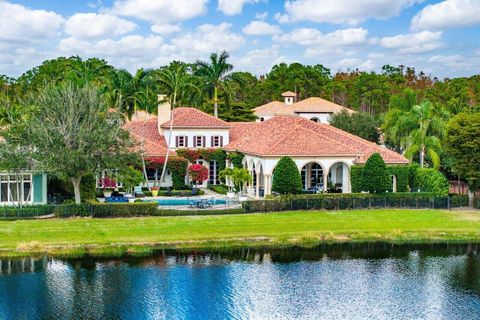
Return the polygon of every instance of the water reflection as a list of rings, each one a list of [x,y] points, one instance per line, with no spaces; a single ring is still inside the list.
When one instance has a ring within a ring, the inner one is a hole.
[[[89,258],[57,260],[46,257],[6,260],[0,260],[0,319],[68,318],[125,319],[342,319],[350,318],[388,319],[422,318],[480,319],[480,246],[475,244],[465,245],[395,245],[384,243],[324,245],[309,249],[292,248],[272,250],[250,249],[210,252],[187,252],[160,251],[148,258],[100,259]]]

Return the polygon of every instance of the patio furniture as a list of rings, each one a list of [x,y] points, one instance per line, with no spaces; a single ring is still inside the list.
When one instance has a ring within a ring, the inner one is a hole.
[[[188,199],[189,201],[189,208],[193,208],[197,207],[198,203],[198,201],[193,199]]]
[[[114,196],[106,197],[105,199],[105,203],[127,203],[129,202],[128,198],[123,196],[124,195],[116,195]]]
[[[142,190],[142,187],[141,186],[138,186],[134,187],[134,196],[140,198],[146,197],[145,196],[145,195]]]

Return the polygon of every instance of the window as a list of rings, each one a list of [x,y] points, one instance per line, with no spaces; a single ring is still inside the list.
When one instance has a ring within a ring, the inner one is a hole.
[[[219,178],[217,172],[218,170],[217,161],[214,160],[209,162],[209,179],[208,183],[213,185],[220,184]]]
[[[155,168],[146,168],[147,178],[150,182],[151,181],[157,180],[157,169]]]
[[[177,148],[188,147],[188,140],[187,136],[177,136],[176,139],[176,146]]]
[[[211,147],[222,147],[223,145],[223,137],[221,136],[212,136],[211,141],[212,139],[211,143]]]
[[[205,145],[205,136],[194,136],[194,147],[204,147]]]
[[[312,120],[314,122],[320,123],[320,122],[319,118],[315,117],[314,117],[309,120]]]
[[[21,175],[0,175],[0,202],[16,202],[20,201],[25,202],[30,202],[32,198],[32,176],[29,174],[25,174]]]

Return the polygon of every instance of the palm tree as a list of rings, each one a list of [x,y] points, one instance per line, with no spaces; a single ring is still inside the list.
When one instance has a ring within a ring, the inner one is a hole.
[[[165,181],[165,176],[172,136],[172,131],[174,116],[174,110],[177,105],[177,102],[188,96],[191,89],[198,90],[194,82],[194,78],[188,73],[187,66],[180,63],[173,66],[174,67],[160,69],[157,74],[157,79],[164,88],[166,90],[167,100],[170,104],[172,108],[170,113],[169,128],[169,134],[167,148],[164,162],[160,179],[160,181]]]
[[[387,131],[393,136],[400,138],[400,145],[405,150],[404,154],[408,158],[412,160],[415,154],[419,155],[420,166],[424,167],[425,158],[427,155],[436,169],[440,166],[440,159],[439,154],[442,148],[441,143],[441,139],[445,136],[446,130],[446,123],[443,112],[443,109],[437,106],[436,109],[430,102],[427,101],[413,106],[410,111],[404,112],[398,115],[395,122],[391,127],[387,127]]]
[[[104,79],[109,77],[114,68],[110,64],[109,66],[105,60],[95,58],[91,58],[86,60],[83,60],[78,56],[70,58],[67,64],[70,70],[69,70],[68,74],[72,75],[74,80],[77,85],[87,85],[92,82],[96,84],[102,83]]]
[[[225,80],[230,79],[233,65],[226,62],[229,57],[229,55],[225,50],[219,55],[213,52],[210,56],[210,62],[197,60],[195,67],[196,67],[195,74],[197,76],[204,80],[205,84],[204,89],[213,97],[214,107],[214,116],[218,118],[218,91],[221,90],[225,93],[229,91],[225,84]]]

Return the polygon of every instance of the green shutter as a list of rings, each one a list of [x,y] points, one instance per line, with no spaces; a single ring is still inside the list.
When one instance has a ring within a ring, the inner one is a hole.
[[[44,201],[43,197],[44,191],[43,175],[39,174],[35,174],[37,175],[33,175],[33,197],[34,203],[43,203]]]

